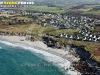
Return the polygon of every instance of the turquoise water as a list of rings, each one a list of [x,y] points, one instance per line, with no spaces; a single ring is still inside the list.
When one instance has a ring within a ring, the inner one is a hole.
[[[24,50],[23,48],[15,47],[6,45],[2,43],[0,43],[0,75],[65,75],[63,71],[62,71],[57,67],[53,64],[47,61],[46,60],[39,57],[37,57],[41,55],[37,54],[37,55],[32,52],[28,50]]]

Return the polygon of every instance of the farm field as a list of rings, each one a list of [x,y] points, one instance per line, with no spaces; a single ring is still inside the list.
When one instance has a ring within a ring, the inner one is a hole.
[[[70,11],[67,9],[62,9],[55,7],[42,6],[33,6],[29,7],[24,7],[20,9],[25,10],[29,10],[41,12],[47,12],[60,14],[58,13],[64,13]]]

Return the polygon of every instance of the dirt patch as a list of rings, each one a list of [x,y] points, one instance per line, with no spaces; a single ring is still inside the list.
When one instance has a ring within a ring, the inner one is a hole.
[[[94,55],[96,56],[100,56],[100,48],[98,48],[98,49],[94,51]]]

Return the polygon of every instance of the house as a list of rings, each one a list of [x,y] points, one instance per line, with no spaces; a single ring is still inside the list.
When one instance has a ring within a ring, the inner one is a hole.
[[[93,38],[92,41],[96,42],[97,40],[97,38]]]
[[[85,36],[88,37],[89,35],[90,34],[86,33]]]
[[[72,35],[68,38],[73,39],[73,36]]]
[[[93,35],[93,38],[96,38],[96,35]]]
[[[92,41],[92,38],[90,37],[89,36],[88,41]]]
[[[78,35],[74,34],[73,36],[73,40],[79,40],[80,39]]]
[[[77,38],[78,41],[80,39],[78,35]]]
[[[66,33],[65,38],[68,38],[67,34]]]
[[[43,26],[47,26],[47,23],[44,23]]]
[[[53,19],[50,21],[50,25],[51,24],[55,23]]]
[[[100,35],[97,35],[97,41],[99,41],[100,43]]]
[[[63,34],[58,35],[62,38],[63,36]]]
[[[85,32],[80,33],[83,35],[85,35]]]
[[[42,19],[42,21],[46,21],[46,19]]]
[[[77,39],[77,35],[73,35],[73,40],[76,40]]]
[[[71,36],[68,34],[67,37],[69,40]]]
[[[93,36],[94,35],[90,34],[89,37],[93,38]]]
[[[82,32],[83,31],[79,30],[78,33],[81,34]]]
[[[82,41],[86,41],[87,39],[87,37],[83,37],[82,40]]]

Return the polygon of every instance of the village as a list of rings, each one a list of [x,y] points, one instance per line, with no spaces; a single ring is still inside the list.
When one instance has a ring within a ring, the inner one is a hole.
[[[69,34],[71,33],[66,34],[63,32],[64,33],[57,35],[53,35],[59,38],[64,38],[66,39],[79,40],[93,42],[100,42],[100,34],[99,29],[98,29],[98,32],[94,32],[94,31],[97,27],[96,25],[99,23],[100,23],[100,20],[98,19],[92,19],[84,16],[80,16],[66,15],[67,14],[61,15],[46,13],[38,13],[26,12],[22,12],[22,15],[31,15],[31,16],[35,21],[36,23],[45,27],[47,26],[51,26],[57,29],[76,29],[76,33],[73,33]],[[100,28],[100,25],[98,25],[98,27],[99,28]]]
[[[98,19],[94,19],[84,16],[76,16],[72,14],[73,15],[69,14],[55,14],[43,12],[38,12],[28,11],[14,10],[10,9],[10,10],[3,9],[2,11],[1,9],[1,15],[2,13],[9,14],[13,14],[18,13],[22,15],[20,16],[26,16],[32,18],[32,20],[24,20],[24,19],[19,21],[19,20],[17,21],[22,22],[30,22],[34,21],[39,25],[43,26],[44,27],[48,27],[50,26],[60,30],[68,29],[68,30],[70,29],[70,32],[66,33],[63,33],[65,32],[55,35],[53,35],[55,39],[56,38],[62,38],[74,40],[84,41],[93,42],[100,42],[100,33],[99,28],[100,30],[100,24],[99,26],[100,20]],[[75,33],[71,32],[71,30],[75,29],[77,31],[73,32]],[[0,17],[1,19],[2,17],[2,16]],[[13,20],[14,22],[14,19]]]

